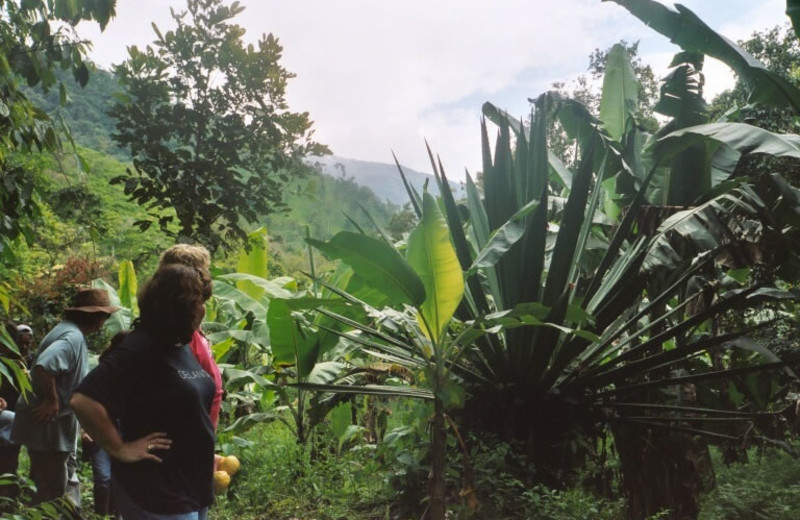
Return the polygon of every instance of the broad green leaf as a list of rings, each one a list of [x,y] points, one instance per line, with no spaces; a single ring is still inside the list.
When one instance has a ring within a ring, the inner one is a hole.
[[[317,360],[318,352],[318,345],[314,337],[304,337],[298,324],[292,316],[290,300],[279,298],[271,299],[267,315],[267,322],[270,332],[270,340],[274,361],[279,364],[289,364],[296,365],[299,379],[305,378],[311,371]]]
[[[390,298],[391,302],[396,304],[407,303],[418,307],[425,299],[425,288],[421,280],[396,249],[382,241],[360,234],[344,231],[337,234],[326,242],[310,239],[306,240],[332,259],[339,259],[351,266],[357,275]]]
[[[347,401],[339,405],[329,412],[330,426],[336,438],[341,441],[344,437],[348,429],[352,424],[352,406],[350,401]]]
[[[213,344],[211,348],[213,354],[214,360],[219,360],[236,344],[233,337],[229,336],[218,343]]]
[[[238,259],[237,272],[252,275],[265,279],[269,277],[268,268],[268,258],[267,254],[268,240],[266,227],[262,227],[248,234],[247,239],[248,247],[240,250]],[[247,280],[240,280],[236,282],[237,288],[258,301],[264,293],[264,289]]]
[[[291,285],[288,285],[281,279],[270,280],[246,273],[237,272],[218,276],[217,279],[229,282],[233,282],[238,290],[240,282],[247,282],[253,286],[257,287],[261,293],[261,300],[264,296],[271,297],[288,298],[292,296],[293,292],[286,287]],[[249,294],[242,291],[242,293],[255,300],[258,300]]]
[[[138,291],[137,279],[133,263],[129,260],[125,260],[120,263],[118,278],[119,280],[119,290],[118,295],[122,306],[131,309],[133,315],[138,315],[138,304],[136,295]]]
[[[658,154],[666,158],[677,154],[695,144],[707,141],[714,141],[724,144],[742,154],[764,154],[776,157],[785,157],[800,158],[800,136],[793,134],[777,134],[745,123],[712,123],[685,128],[671,133],[659,139],[657,145]]]
[[[319,384],[328,384],[333,382],[340,377],[347,367],[344,363],[331,361],[321,362],[316,364],[310,373],[307,380],[308,383]]]
[[[636,111],[638,104],[638,93],[639,87],[627,52],[622,44],[615,44],[609,53],[607,58],[601,98],[599,108],[599,115],[603,123],[603,127],[614,141],[620,141],[625,132],[628,125],[628,121]]]
[[[252,298],[236,288],[233,284],[223,281],[226,277],[234,275],[226,275],[214,281],[214,298],[220,301],[225,301],[230,302],[241,308],[246,312],[252,312],[258,318],[263,319],[266,315],[266,308],[264,304]],[[248,275],[239,275],[243,277]]]
[[[654,0],[612,0],[625,8],[651,28],[665,36],[685,50],[702,53],[720,60],[731,68],[745,83],[749,91],[749,103],[760,102],[777,108],[790,107],[800,110],[800,91],[784,78],[768,70],[763,64],[725,37],[711,29],[690,10],[679,3],[672,8]]]
[[[272,388],[277,386],[276,384],[266,379],[262,376],[249,370],[244,370],[233,368],[225,368],[224,371],[225,380],[227,385],[240,385],[248,383],[255,383],[263,388]]]
[[[526,222],[525,218],[540,205],[540,200],[535,200],[528,203],[522,208],[507,222],[492,234],[491,238],[475,259],[467,274],[469,276],[477,270],[483,268],[493,267],[512,246],[525,234]]]
[[[800,37],[800,0],[786,0],[786,14],[790,19],[795,32],[798,37]]]
[[[422,319],[421,328],[431,339],[438,342],[462,299],[464,291],[463,274],[450,238],[448,227],[433,197],[427,191],[423,196],[423,212],[421,221],[409,237],[407,252],[408,264],[412,266],[422,281],[427,297],[419,308]]]

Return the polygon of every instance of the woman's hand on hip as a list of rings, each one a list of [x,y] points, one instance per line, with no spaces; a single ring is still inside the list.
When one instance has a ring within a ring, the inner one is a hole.
[[[147,435],[137,440],[125,443],[121,446],[117,453],[111,455],[123,462],[136,462],[144,460],[149,460],[161,463],[162,460],[156,453],[169,449],[172,443],[165,432],[155,432]]]

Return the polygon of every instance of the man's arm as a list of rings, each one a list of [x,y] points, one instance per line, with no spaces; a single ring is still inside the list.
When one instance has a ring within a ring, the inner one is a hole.
[[[58,395],[56,388],[56,380],[55,376],[46,371],[42,366],[36,365],[33,369],[31,375],[33,386],[41,402],[33,409],[32,414],[34,419],[37,424],[42,425],[54,419],[57,415],[59,411]]]

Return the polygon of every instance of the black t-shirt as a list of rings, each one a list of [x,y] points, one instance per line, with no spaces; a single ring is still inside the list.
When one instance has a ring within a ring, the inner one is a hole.
[[[112,459],[112,474],[128,494],[145,510],[163,514],[176,514],[195,511],[210,505],[213,500],[213,478],[214,430],[208,414],[215,389],[213,380],[199,365],[188,345],[178,346],[168,345],[141,329],[136,329],[120,344],[105,355],[98,366],[87,375],[76,391],[100,402],[119,423],[123,441],[132,441],[154,432],[165,432],[172,441],[171,449],[155,452],[164,462],[143,461],[128,464]]]

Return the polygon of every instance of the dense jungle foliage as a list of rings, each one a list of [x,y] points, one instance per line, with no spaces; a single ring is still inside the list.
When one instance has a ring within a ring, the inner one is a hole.
[[[323,176],[289,152],[273,162],[219,164],[179,190],[164,179],[183,178],[201,152],[171,138],[173,132],[191,141],[199,121],[211,120],[213,139],[224,137],[224,121],[199,117],[178,93],[135,72],[164,64],[133,48],[120,82],[109,72],[92,70],[78,54],[2,71],[3,101],[28,115],[6,123],[2,145],[0,317],[32,324],[39,337],[55,322],[77,285],[105,288],[121,309],[90,343],[95,355],[137,316],[136,291],[162,250],[177,239],[205,243],[213,250],[214,291],[202,326],[223,374],[226,395],[217,442],[217,453],[238,455],[243,467],[211,509],[211,518],[358,518],[695,519],[793,518],[798,504],[798,407],[797,302],[800,297],[800,191],[796,188],[800,138],[794,134],[800,102],[798,37],[787,25],[732,44],[681,5],[672,10],[653,0],[613,0],[633,16],[681,47],[656,88],[653,70],[637,58],[637,44],[621,43],[591,55],[589,71],[602,85],[578,79],[576,91],[564,83],[531,99],[531,116],[523,122],[488,102],[482,106],[482,171],[466,178],[466,197],[455,199],[442,163],[433,162],[439,197],[406,184],[410,205],[402,209],[385,203],[347,177]],[[58,45],[29,30],[33,14],[49,22],[108,21],[116,2],[96,2],[0,4],[12,17],[0,20],[1,51],[7,55],[17,46]],[[198,195],[225,192],[230,172],[250,183],[264,182],[265,211],[239,221],[212,196],[194,205],[183,188]],[[118,122],[139,116],[131,99],[151,102],[155,112],[186,116],[189,125],[166,132],[145,116],[140,136],[119,132]],[[736,88],[708,103],[702,90],[705,55],[722,60],[739,75]],[[235,41],[238,4],[215,0],[187,0],[193,15],[206,9]],[[31,389],[14,341],[3,328],[0,378]],[[13,518],[54,518],[70,507],[66,500],[33,509],[24,505],[31,483],[21,480],[23,501],[0,502]],[[288,118],[304,150],[311,121]],[[84,514],[90,516],[89,470],[83,465]],[[72,131],[58,138],[52,122],[64,120]],[[270,34],[263,46],[280,58],[280,47]],[[262,58],[242,52],[242,70]],[[800,6],[788,0],[787,11],[800,21]],[[180,217],[202,206],[203,219]],[[162,50],[175,42],[159,34]],[[274,77],[291,75],[278,66]]]

